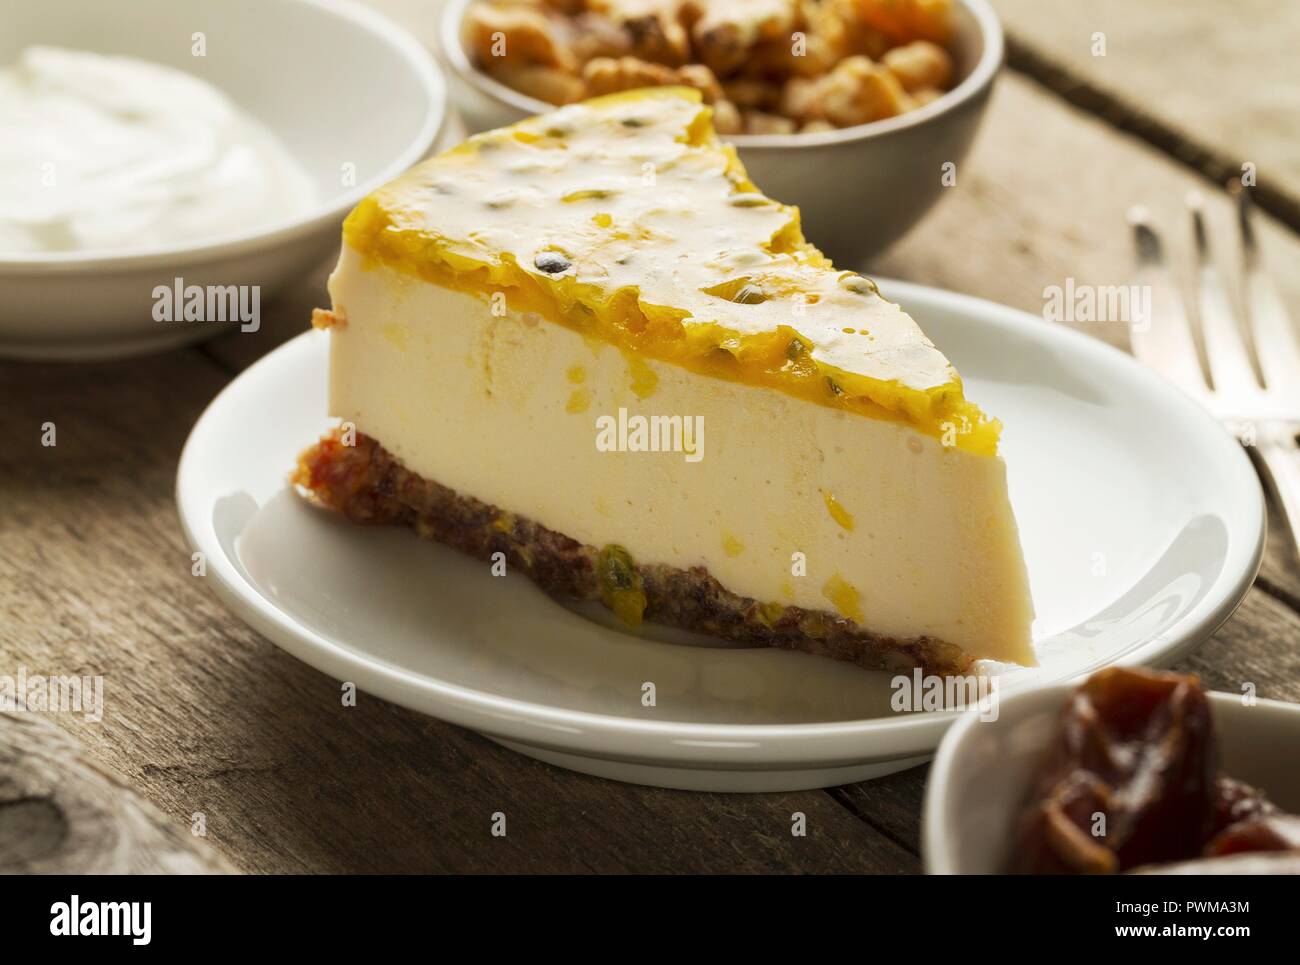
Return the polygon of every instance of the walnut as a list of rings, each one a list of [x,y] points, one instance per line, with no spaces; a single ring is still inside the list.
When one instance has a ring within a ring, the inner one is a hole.
[[[789,118],[760,111],[746,111],[742,113],[744,124],[745,134],[793,134],[797,129],[796,122]]]
[[[734,103],[726,99],[721,99],[714,102],[713,107],[713,120],[715,129],[720,135],[739,134],[744,132],[744,124],[740,111]]]
[[[857,54],[866,55],[874,60],[879,59],[892,44],[888,36],[878,29],[861,20],[857,8],[857,0],[822,0],[828,15],[834,18],[838,25],[842,42],[842,54],[847,57]]]
[[[711,104],[725,97],[722,88],[714,74],[707,66],[700,64],[690,64],[677,69],[675,73],[675,79],[677,83],[694,88],[700,91],[705,102]]]
[[[923,88],[914,92],[911,96],[913,107],[922,107],[944,95],[945,91],[933,88]]]
[[[695,88],[714,109],[715,124],[720,133],[811,131],[862,124],[923,106],[942,94],[952,82],[953,60],[940,44],[947,31],[952,0],[478,0],[466,11],[464,46],[483,70],[519,91],[555,104],[636,88],[677,84]]]
[[[570,46],[578,61],[584,64],[595,57],[619,57],[629,55],[632,50],[632,38],[623,26],[600,14],[583,12],[572,20]]]
[[[819,102],[821,94],[821,82],[799,77],[795,77],[786,82],[781,90],[780,105],[780,113],[788,117],[804,121],[822,118]]]
[[[463,28],[463,38],[466,49],[480,66],[490,70],[493,65],[506,61],[515,66],[538,65],[576,73],[577,63],[569,49],[561,42],[560,29],[543,11],[529,7],[478,3],[468,7]]]
[[[944,49],[928,41],[917,41],[887,51],[881,61],[897,78],[904,89],[910,93],[926,88],[946,88],[951,82],[953,67],[951,58]]]
[[[788,38],[775,39],[762,44],[754,57],[761,73],[783,79],[791,76],[818,77],[832,69],[834,65],[850,53],[848,28],[839,12],[830,4],[809,0],[800,0],[796,20]]]
[[[739,78],[723,82],[725,96],[741,108],[767,110],[775,109],[780,97],[780,89],[769,81],[752,78]]]
[[[906,108],[906,95],[898,81],[890,71],[864,56],[855,56],[842,61],[832,72],[818,82],[819,110],[824,118],[841,127],[852,126],[897,115]]]
[[[591,11],[602,14],[625,29],[631,41],[631,53],[641,59],[674,67],[690,62],[690,46],[688,34],[680,19],[682,0],[589,0],[588,6]]]
[[[526,95],[551,104],[562,105],[582,100],[589,95],[582,79],[569,72],[549,67],[534,65],[518,65],[494,62],[486,65],[487,72],[496,79],[515,90]]]
[[[590,96],[612,93],[639,88],[672,84],[675,78],[674,71],[660,64],[647,62],[631,56],[616,58],[597,58],[588,62],[583,69],[583,79]]]
[[[857,21],[883,33],[895,44],[906,43],[919,38],[942,44],[948,41],[951,31],[951,0],[849,0],[848,5]]]
[[[759,42],[770,41],[788,56],[799,15],[799,8],[795,0],[749,0],[745,4],[710,3],[703,6],[703,15],[692,25],[691,34],[698,57],[720,77],[735,73],[745,66]]]
[[[583,77],[589,96],[593,96],[646,87],[673,85],[689,86],[700,91],[706,103],[712,103],[723,98],[723,92],[712,72],[702,65],[688,65],[676,70],[629,56],[620,58],[596,58],[587,63],[583,70]]]

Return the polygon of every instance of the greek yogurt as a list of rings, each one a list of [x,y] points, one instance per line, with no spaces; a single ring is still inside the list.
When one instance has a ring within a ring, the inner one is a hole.
[[[237,108],[226,95],[208,83],[182,71],[140,60],[37,45],[24,51],[14,64],[0,73],[0,252],[118,251],[176,245],[235,233],[307,213],[314,201],[314,182],[269,130]]]

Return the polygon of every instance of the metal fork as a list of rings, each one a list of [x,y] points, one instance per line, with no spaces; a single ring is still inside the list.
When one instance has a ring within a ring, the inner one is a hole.
[[[1253,219],[1253,207],[1248,190],[1235,179],[1227,185],[1237,200],[1237,219],[1241,240],[1243,322],[1234,312],[1231,295],[1212,257],[1201,196],[1188,196],[1196,245],[1198,328],[1192,327],[1164,257],[1161,241],[1143,207],[1128,211],[1137,250],[1139,284],[1147,285],[1151,294],[1149,318],[1135,320],[1130,332],[1133,352],[1142,362],[1170,379],[1206,406],[1248,449],[1262,478],[1275,496],[1296,551],[1300,555],[1300,340],[1275,285],[1263,270]]]

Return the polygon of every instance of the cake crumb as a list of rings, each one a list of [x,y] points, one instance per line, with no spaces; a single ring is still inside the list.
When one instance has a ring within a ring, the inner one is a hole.
[[[341,309],[331,310],[316,308],[312,312],[311,324],[313,328],[322,330],[334,327],[346,327],[346,317]]]

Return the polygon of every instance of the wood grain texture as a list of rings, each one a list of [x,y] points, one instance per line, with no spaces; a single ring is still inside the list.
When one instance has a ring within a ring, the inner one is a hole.
[[[134,793],[118,775],[87,759],[69,736],[40,715],[28,712],[0,714],[0,874],[225,874],[235,869],[203,844],[200,837],[190,833]]]
[[[1300,144],[1293,133],[1300,115],[1300,86],[1296,82],[1296,45],[1300,35],[1300,5],[1272,0],[1142,0],[1091,0],[1085,3],[1046,3],[1041,0],[992,0],[1008,32],[1010,65],[1034,74],[1112,124],[1128,129],[1217,181],[1241,174],[1244,162],[1255,164],[1261,200],[1294,228],[1300,229]],[[1104,37],[1104,47],[1094,47],[1096,34]]]
[[[1252,589],[1235,615],[1204,645],[1180,664],[1178,668],[1197,673],[1208,688],[1241,695],[1244,685],[1250,685],[1257,697],[1300,702],[1300,618],[1286,603],[1257,588]]]

